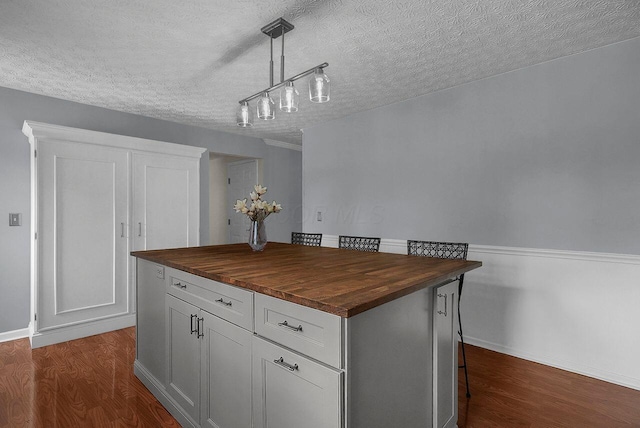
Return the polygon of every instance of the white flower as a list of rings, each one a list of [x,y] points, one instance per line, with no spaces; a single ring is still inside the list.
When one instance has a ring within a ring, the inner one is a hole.
[[[246,205],[247,199],[242,199],[244,200],[237,200],[236,203],[233,208],[236,212],[246,212]]]
[[[254,191],[250,193],[251,204],[247,207],[247,199],[237,200],[233,208],[237,212],[247,215],[252,221],[263,220],[271,214],[276,213],[282,210],[282,206],[274,200],[272,203],[262,200],[262,195],[266,194],[267,188],[258,184],[254,186]]]

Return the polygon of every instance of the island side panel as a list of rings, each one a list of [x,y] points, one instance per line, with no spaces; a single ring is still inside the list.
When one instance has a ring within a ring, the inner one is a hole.
[[[433,327],[432,322],[433,288],[429,287],[346,319],[346,383],[345,387],[347,428],[367,427],[371,428],[386,427],[421,428],[431,426],[432,419],[433,357]]]
[[[136,302],[137,306],[136,339],[136,361],[164,387],[166,383],[165,338],[165,301],[166,289],[165,282],[166,268],[158,264],[137,258],[137,297]]]

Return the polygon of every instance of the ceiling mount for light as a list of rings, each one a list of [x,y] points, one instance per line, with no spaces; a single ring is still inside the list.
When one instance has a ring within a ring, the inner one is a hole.
[[[268,120],[275,118],[275,104],[271,96],[271,92],[281,88],[280,95],[280,110],[286,112],[297,112],[299,91],[294,86],[294,81],[306,76],[313,74],[309,82],[309,95],[311,102],[320,103],[328,102],[330,98],[330,82],[323,69],[330,65],[325,62],[287,79],[284,78],[284,35],[294,29],[293,25],[281,17],[261,29],[261,32],[270,37],[270,87],[260,91],[253,95],[239,101],[240,105],[237,114],[237,125],[243,127],[249,127],[253,125],[253,116],[248,102],[257,98],[257,118]],[[274,85],[273,40],[282,36],[280,72],[280,82]]]

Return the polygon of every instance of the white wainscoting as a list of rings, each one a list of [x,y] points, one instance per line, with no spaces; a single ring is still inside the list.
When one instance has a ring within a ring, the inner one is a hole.
[[[470,245],[468,259],[483,261],[483,267],[466,274],[461,304],[465,341],[474,345],[640,390],[640,256],[570,251]],[[406,254],[406,241],[383,239],[379,250],[385,252]],[[338,236],[323,235],[323,246],[337,247]]]

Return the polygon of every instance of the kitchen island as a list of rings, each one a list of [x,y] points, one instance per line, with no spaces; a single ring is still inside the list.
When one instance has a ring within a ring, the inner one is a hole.
[[[137,353],[134,372],[165,406],[184,426],[293,428],[454,427],[457,421],[457,282],[453,282],[459,275],[481,266],[480,262],[431,258],[275,243],[269,243],[264,252],[254,252],[244,244],[133,252],[137,260]]]

